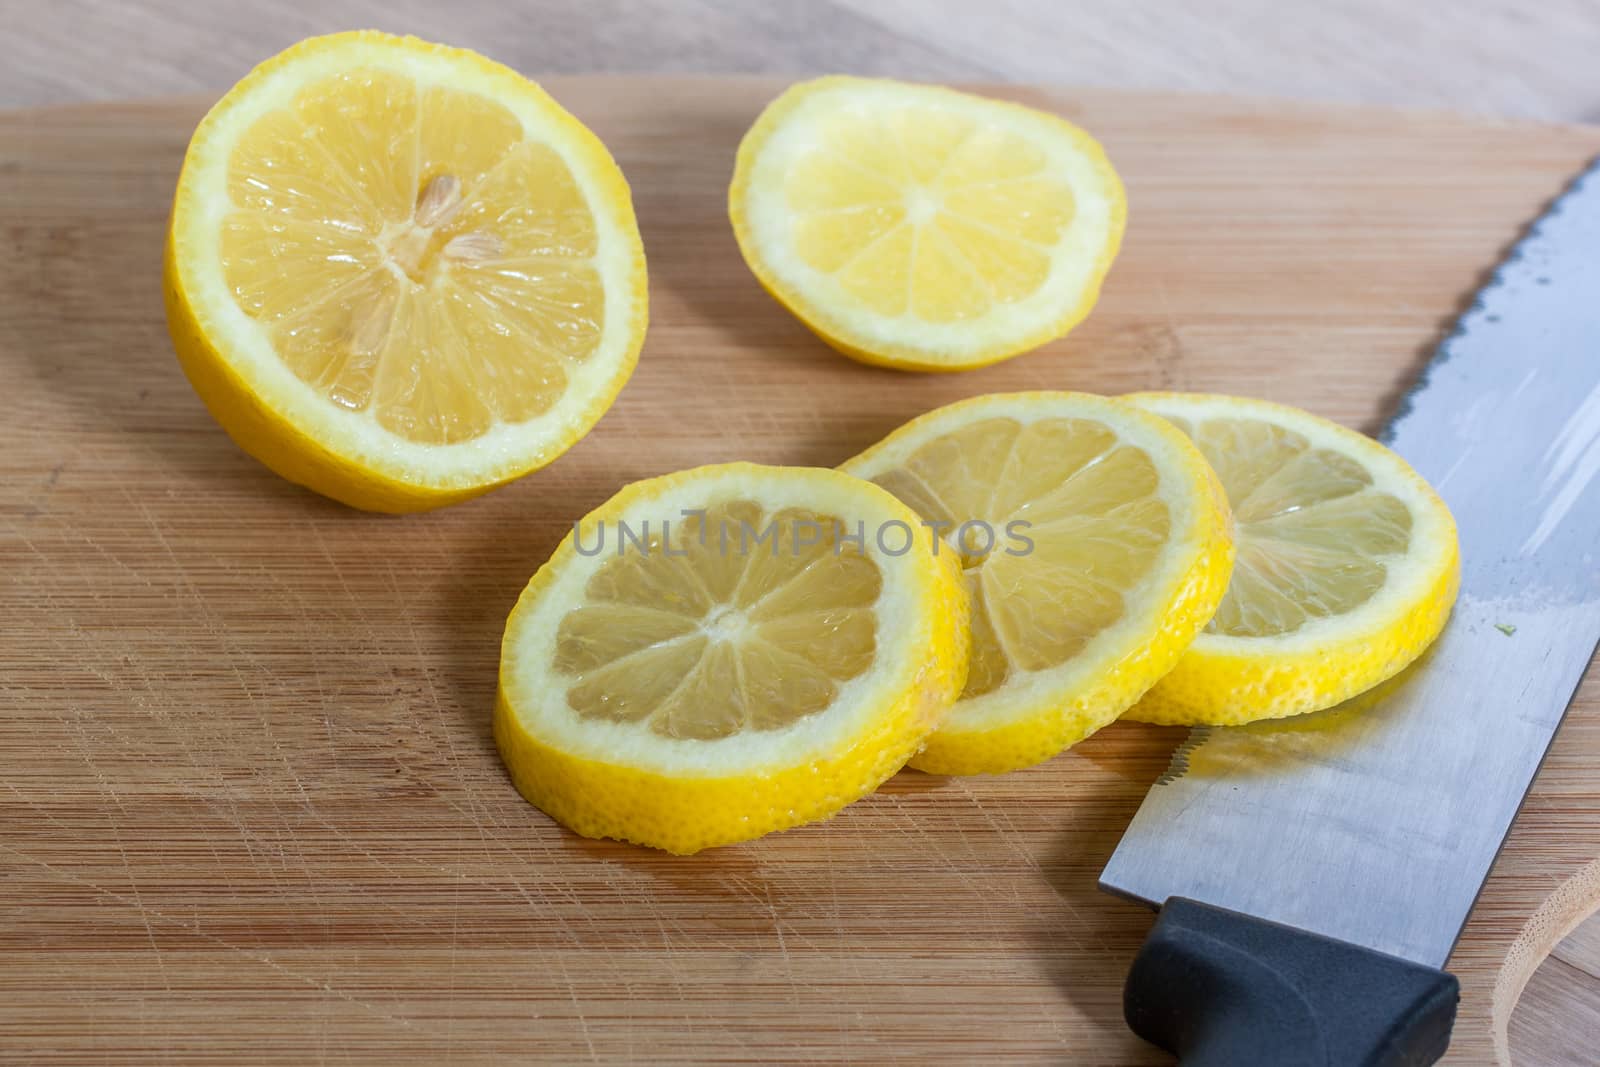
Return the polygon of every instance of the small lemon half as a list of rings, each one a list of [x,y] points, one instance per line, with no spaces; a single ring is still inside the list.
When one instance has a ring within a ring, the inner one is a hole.
[[[1099,144],[1085,131],[1050,113],[940,87],[852,77],[827,77],[791,86],[763,112],[741,142],[729,196],[730,214],[742,254],[763,287],[823,339],[853,359],[904,369],[952,371],[992,364],[1064,335],[1088,314],[1121,243],[1126,211],[1124,189]]]

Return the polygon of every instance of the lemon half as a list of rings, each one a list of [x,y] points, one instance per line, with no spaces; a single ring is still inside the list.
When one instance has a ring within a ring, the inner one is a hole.
[[[1065,334],[1088,314],[1120,245],[1126,213],[1124,189],[1101,148],[1085,131],[1049,113],[939,87],[848,77],[828,77],[793,85],[764,111],[741,142],[729,197],[731,219],[743,256],[765,289],[831,345],[861,361],[907,369],[954,371],[995,363]]]
[[[645,263],[626,182],[601,142],[532,82],[471,52],[369,31],[308,39],[262,64],[225,95],[198,126],[185,157],[170,224],[164,275],[169,322],[181,364],[211,412],[239,444],[281,475],[354,506],[408,512],[460,500],[546,464],[580,438],[609,406],[634,366],[646,324]]]

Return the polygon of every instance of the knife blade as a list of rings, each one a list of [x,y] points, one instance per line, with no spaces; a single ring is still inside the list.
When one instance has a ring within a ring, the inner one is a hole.
[[[1183,1054],[1183,1063],[1430,1063],[1445,1050],[1455,991],[1428,977],[1441,971],[1600,638],[1600,165],[1585,171],[1527,232],[1437,352],[1382,437],[1438,489],[1456,516],[1461,537],[1462,588],[1451,620],[1430,653],[1390,683],[1339,708],[1293,720],[1194,730],[1145,800],[1100,878],[1102,889],[1164,909],[1130,980],[1124,1007],[1136,1029]],[[1283,978],[1303,973],[1298,992],[1317,1016],[1316,996],[1336,996],[1340,972],[1396,997],[1421,997],[1406,1008],[1416,1033],[1393,1029],[1370,1047],[1330,1045],[1355,1024],[1310,1019],[1311,1036],[1285,1022],[1284,1039],[1323,1047],[1321,1054],[1248,1043],[1260,1019],[1217,1059],[1196,1036],[1246,1026],[1215,1017],[1230,1011],[1263,1009],[1212,997],[1210,1005],[1159,1003],[1174,966],[1240,993],[1252,983],[1205,956],[1237,951],[1242,936],[1254,947],[1241,950]],[[1363,968],[1383,960],[1416,981],[1392,990]],[[1154,946],[1162,961],[1159,975],[1145,957]]]

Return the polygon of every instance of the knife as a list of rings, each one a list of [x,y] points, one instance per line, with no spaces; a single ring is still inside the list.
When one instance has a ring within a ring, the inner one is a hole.
[[[1451,620],[1430,653],[1378,691],[1324,713],[1239,728],[1196,728],[1148,795],[1101,876],[1102,889],[1161,909],[1123,990],[1125,1017],[1135,1033],[1179,1055],[1183,1067],[1381,1067],[1433,1064],[1446,1051],[1458,997],[1458,981],[1442,969],[1600,638],[1600,165],[1597,161],[1530,228],[1442,345],[1382,437],[1442,494],[1458,520],[1463,565],[1461,592]]]

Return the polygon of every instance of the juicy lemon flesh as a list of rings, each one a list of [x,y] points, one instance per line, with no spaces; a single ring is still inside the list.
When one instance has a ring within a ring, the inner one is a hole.
[[[600,341],[605,292],[592,260],[598,246],[593,216],[564,161],[548,146],[526,139],[520,121],[501,104],[475,93],[417,83],[389,70],[355,69],[306,85],[286,109],[266,113],[241,135],[228,162],[229,209],[222,223],[221,256],[227,285],[238,306],[257,322],[278,355],[295,375],[340,408],[367,416],[402,439],[426,445],[449,445],[479,438],[497,424],[527,421],[551,409],[565,392],[569,370],[591,357]]]
[[[663,738],[714,741],[744,732],[778,730],[829,708],[844,683],[866,672],[875,661],[878,620],[874,609],[883,585],[878,566],[838,534],[848,528],[839,517],[792,508],[768,512],[751,500],[718,504],[647,540],[645,551],[625,551],[603,564],[586,583],[584,604],[563,617],[557,635],[554,667],[570,682],[565,702],[579,718],[635,724]]]
[[[1402,500],[1375,487],[1372,474],[1354,458],[1313,444],[1295,430],[1260,420],[1221,417],[1190,420],[1168,414],[1163,416],[1191,437],[1215,470],[1233,507],[1236,555],[1230,586],[1206,632],[1234,637],[1275,637],[1293,633],[1315,620],[1348,614],[1372,599],[1386,584],[1389,563],[1405,558],[1411,543],[1412,513]]]
[[[946,551],[960,552],[971,604],[971,661],[963,699],[996,691],[1018,672],[1038,671],[1064,664],[1128,614],[1128,597],[1143,585],[1157,563],[1170,535],[1171,515],[1160,494],[1160,476],[1149,454],[1120,440],[1111,428],[1094,420],[1065,417],[1022,422],[1005,416],[977,420],[921,445],[903,464],[873,479],[946,533]],[[993,546],[970,527],[963,536],[961,526],[974,520],[995,533]]]
[[[845,109],[820,122],[813,150],[798,160],[785,180],[784,197],[792,219],[793,250],[807,266],[834,277],[848,296],[878,315],[947,323],[979,318],[1037,293],[1052,271],[1052,251],[1074,219],[1072,188],[1051,172],[1046,155],[1019,134],[985,126],[973,117],[933,106]]]

